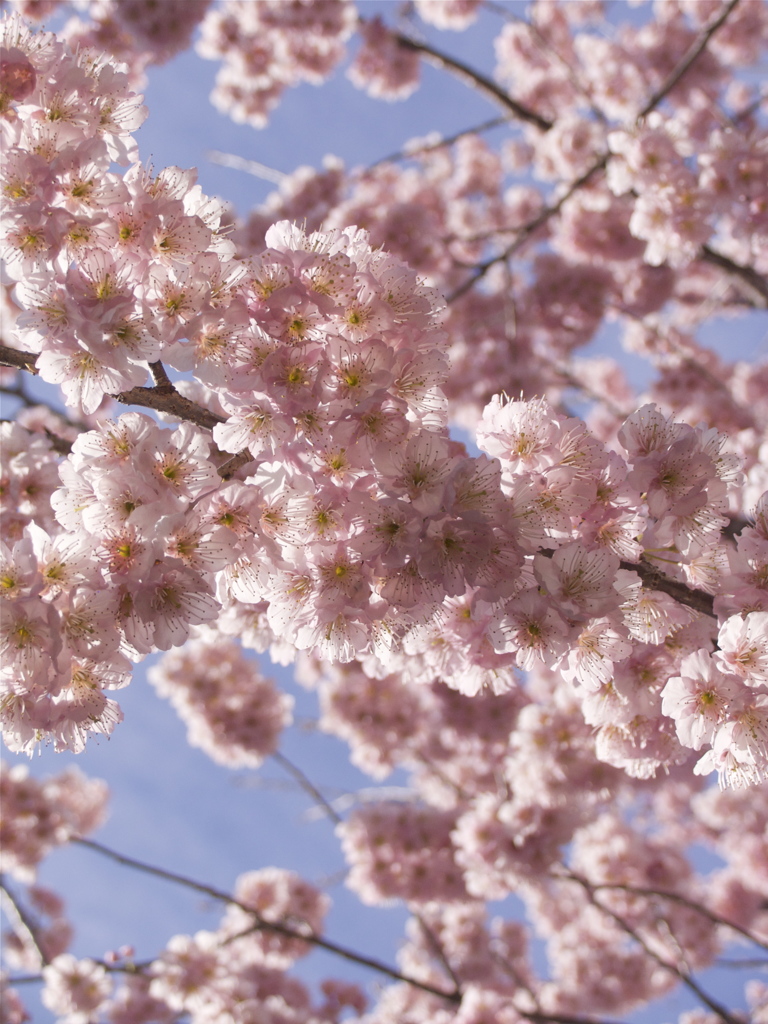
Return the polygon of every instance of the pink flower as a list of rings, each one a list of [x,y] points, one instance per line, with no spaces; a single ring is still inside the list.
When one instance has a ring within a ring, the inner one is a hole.
[[[706,743],[711,743],[719,725],[728,719],[743,698],[744,691],[733,676],[727,676],[718,671],[708,651],[703,649],[685,657],[681,663],[679,676],[670,677],[662,692],[662,713],[674,719],[678,737],[685,746],[698,750]]]

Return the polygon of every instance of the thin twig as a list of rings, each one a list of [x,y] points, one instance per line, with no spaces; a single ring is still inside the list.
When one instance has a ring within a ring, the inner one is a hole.
[[[279,751],[274,751],[271,756],[279,764],[297,781],[299,785],[315,802],[335,824],[341,824],[343,819],[333,806],[305,774],[302,770]]]
[[[455,58],[438,50],[427,43],[419,42],[401,33],[395,32],[393,34],[397,42],[401,47],[420,53],[433,64],[441,68],[448,70],[511,112],[517,119],[533,125],[543,131],[548,131],[553,123],[514,99],[494,81]]]
[[[45,953],[39,934],[39,928],[25,909],[18,898],[8,886],[4,876],[0,874],[0,893],[4,898],[5,909],[14,926],[15,931],[24,933],[38,956],[41,967],[47,965],[49,961]]]
[[[638,931],[620,916],[598,899],[595,894],[595,887],[585,879],[569,870],[565,877],[579,884],[585,891],[590,902],[609,917],[644,950],[643,951],[660,966],[678,978],[683,985],[696,995],[699,1000],[723,1020],[727,1024],[740,1024],[729,1012],[729,1011],[706,992],[701,987],[690,974],[682,970],[674,964],[667,961],[652,949]]]
[[[226,153],[214,150],[208,150],[205,155],[210,162],[221,166],[244,171],[260,179],[279,185],[290,177],[288,174],[269,167],[257,161],[245,158],[235,154]]]
[[[508,123],[510,119],[508,115],[493,118],[483,122],[479,125],[459,131],[450,136],[444,137],[431,142],[426,142],[422,145],[416,145],[412,148],[405,147],[387,156],[378,159],[367,167],[363,174],[383,164],[396,162],[401,160],[410,159],[451,145],[467,135],[478,135]]]
[[[734,923],[712,912],[697,902],[679,894],[660,890],[615,883],[590,883],[593,890],[616,890],[647,897],[659,897],[684,906],[702,915],[718,926],[723,926],[735,931],[750,942],[768,951],[768,942],[764,942],[752,935],[749,931]]]
[[[675,87],[706,48],[710,40],[715,33],[723,24],[741,0],[728,0],[719,13],[702,31],[687,52],[670,73],[662,84],[651,96],[637,116],[637,122],[642,121],[671,91]]]
[[[511,10],[506,9],[491,0],[485,0],[484,6],[509,22],[524,25],[531,34],[534,42],[545,56],[554,58],[565,70],[570,83],[581,96],[586,99],[592,112],[598,120],[607,124],[607,118],[605,114],[595,103],[590,91],[579,79],[575,71],[565,58],[546,37],[544,33],[531,21]]]
[[[454,986],[454,990],[460,1000],[462,996],[462,986],[460,981],[449,961],[442,945],[432,929],[421,914],[410,908],[412,915],[418,923],[427,942],[433,953],[437,958],[447,973]]]
[[[604,153],[584,173],[572,182],[556,202],[542,209],[539,213],[516,232],[515,239],[500,253],[486,261],[477,265],[472,276],[455,290],[445,301],[450,304],[462,296],[481,280],[495,264],[509,260],[549,219],[559,212],[566,201],[577,191],[586,184],[599,172],[604,169],[611,154]]]
[[[452,1003],[458,1003],[460,999],[456,993],[448,992],[404,974],[376,959],[359,954],[332,941],[312,933],[301,930],[282,923],[265,920],[251,907],[239,901],[228,893],[173,872],[147,864],[134,858],[119,853],[95,841],[82,838],[73,838],[73,842],[95,851],[121,864],[162,879],[176,883],[203,894],[214,900],[236,906],[254,918],[254,929],[271,932],[288,938],[300,940],[332,953],[342,958],[369,968],[400,982],[407,984]]]

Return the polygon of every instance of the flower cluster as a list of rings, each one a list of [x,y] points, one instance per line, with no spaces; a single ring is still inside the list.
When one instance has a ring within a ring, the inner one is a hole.
[[[202,57],[213,60],[223,60],[211,98],[214,105],[238,122],[245,122],[255,127],[263,127],[286,87],[294,86],[303,81],[318,85],[329,76],[344,56],[345,42],[353,30],[356,18],[354,5],[348,0],[325,0],[320,4],[307,0],[226,0],[203,18],[197,50]]]
[[[315,945],[376,966],[323,936],[329,899],[293,872],[269,867],[242,874],[230,895],[191,883],[227,905],[218,928],[172,937],[158,956],[138,963],[127,946],[99,961],[73,957],[61,899],[37,887],[18,898],[7,885],[10,966],[41,973],[43,1004],[68,1024],[169,1024],[182,1016],[193,1024],[501,1024],[625,1015],[685,982],[708,1009],[683,1014],[678,1024],[737,1019],[690,976],[713,965],[734,936],[768,943],[768,375],[765,363],[729,362],[706,345],[705,320],[762,310],[768,300],[766,128],[756,81],[768,28],[765,4],[674,0],[635,12],[630,26],[602,3],[534,0],[525,16],[478,0],[415,0],[397,27],[342,0],[79,0],[59,37],[25,27],[62,7],[56,0],[16,0],[0,25],[0,254],[3,260],[2,388],[25,408],[0,428],[0,723],[9,748],[30,753],[40,741],[78,753],[92,734],[109,735],[123,714],[108,692],[128,684],[133,664],[161,650],[150,679],[187,723],[189,740],[222,765],[254,768],[276,750],[293,705],[241,650],[267,651],[320,696],[319,728],[348,742],[353,763],[379,781],[396,771],[399,788],[361,794],[337,829],[352,891],[370,907],[403,901],[411,913],[399,966],[369,1012],[359,988],[328,980],[319,1001],[287,971]],[[499,147],[472,131],[411,141],[398,156],[351,172],[333,157],[318,171],[302,167],[244,221],[198,188],[194,171],[142,166],[133,137],[145,115],[138,89],[146,69],[187,48],[199,24],[198,54],[222,62],[213,101],[237,120],[263,125],[288,86],[326,81],[359,36],[347,77],[375,97],[402,100],[418,87],[422,57],[503,108]],[[48,851],[94,829],[103,816],[105,788],[71,771],[42,783],[4,767],[2,838],[8,873],[27,883]],[[437,32],[497,20],[494,79],[441,50]],[[608,335],[655,371],[639,396],[618,361],[584,348]],[[37,406],[19,381],[33,369],[67,408]],[[485,903],[515,895],[528,921],[488,920]],[[766,988],[753,982],[744,995],[755,1021],[765,1016]],[[719,864],[705,875],[691,848],[709,848]],[[11,990],[6,1018],[22,1024],[26,1010]],[[154,410],[113,416],[113,399]],[[465,445],[450,430],[454,420],[473,431]],[[530,954],[534,931],[548,960]]]
[[[107,796],[107,785],[98,780],[89,780],[78,770],[73,768],[41,782],[30,777],[26,767],[19,765],[12,767],[3,764],[0,770],[0,786],[3,808],[2,836],[3,870],[23,881],[33,881],[38,863],[55,847],[67,843],[72,837],[84,835],[96,829],[104,819]]]
[[[290,723],[291,698],[278,692],[271,680],[262,677],[253,661],[244,657],[241,647],[233,641],[212,642],[202,639],[193,639],[181,650],[165,657],[161,663],[150,670],[149,677],[159,694],[168,698],[187,725],[189,744],[203,749],[213,760],[231,767],[258,767],[265,757],[276,750],[282,729]]]

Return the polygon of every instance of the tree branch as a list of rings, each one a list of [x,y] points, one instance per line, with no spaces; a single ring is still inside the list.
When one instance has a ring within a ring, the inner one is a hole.
[[[533,21],[501,6],[493,0],[485,0],[484,6],[509,22],[524,25],[530,33],[534,43],[546,57],[553,58],[565,71],[570,83],[579,94],[588,102],[590,109],[597,119],[607,124],[606,114],[595,105],[590,90],[581,83],[575,71],[565,58]]]
[[[25,934],[38,956],[41,966],[47,965],[49,961],[44,951],[38,932],[37,926],[13,892],[8,886],[4,876],[0,874],[0,894],[6,898],[2,901],[6,904],[5,909],[14,926],[14,930]]]
[[[644,585],[667,594],[679,602],[702,614],[715,618],[713,596],[703,591],[694,589],[680,582],[662,574],[650,563],[644,559],[638,563],[634,563],[622,560],[619,568],[635,572],[639,575]]]
[[[174,386],[167,373],[164,366],[160,360],[149,363],[150,372],[157,388],[165,389],[167,392],[175,391]]]
[[[136,387],[130,390],[110,396],[120,403],[127,405],[136,405],[167,413],[195,424],[205,429],[212,429],[216,424],[225,422],[225,418],[207,410],[181,395],[174,390],[170,392],[163,387]]]
[[[460,61],[436,49],[428,44],[419,42],[401,33],[392,32],[399,45],[406,49],[420,53],[435,66],[448,70],[512,113],[517,119],[533,125],[543,131],[547,131],[552,127],[553,123],[514,99],[494,81]]]
[[[161,362],[149,364],[153,377],[158,382],[155,387],[135,387],[127,391],[108,396],[122,404],[129,405],[136,405],[164,412],[207,429],[212,429],[216,424],[225,422],[226,418],[205,409],[176,392]],[[28,371],[33,374],[37,374],[35,363],[37,355],[0,345],[0,364]]]
[[[751,267],[737,263],[731,259],[706,245],[701,248],[698,259],[723,269],[729,274],[736,277],[747,285],[761,308],[768,308],[768,281]]]
[[[275,933],[291,939],[298,939],[387,976],[397,981],[407,984],[452,1003],[459,1003],[460,997],[457,993],[445,991],[404,974],[378,960],[357,953],[332,941],[311,933],[307,933],[282,923],[265,920],[252,908],[237,900],[230,894],[176,873],[150,865],[119,853],[95,841],[74,836],[72,842],[93,850],[123,865],[183,886],[205,895],[214,900],[236,906],[254,918],[254,929]]]
[[[510,258],[524,245],[539,228],[560,211],[565,202],[577,191],[591,180],[599,172],[604,169],[610,157],[610,153],[604,153],[578,178],[574,180],[556,202],[542,209],[538,215],[530,220],[517,231],[515,239],[500,253],[486,261],[477,265],[472,276],[447,297],[446,301],[449,305],[462,296],[481,280],[493,266]]]
[[[319,808],[336,824],[341,824],[343,819],[333,806],[305,774],[302,770],[279,751],[274,751],[271,756],[279,764],[296,780],[302,790],[310,796]]]
[[[749,931],[734,923],[712,912],[702,905],[679,894],[665,891],[615,883],[602,883],[596,884],[590,883],[592,890],[617,890],[641,896],[662,898],[686,907],[702,915],[718,926],[726,927],[736,932],[753,944],[768,951],[768,942],[764,942],[752,935]]]
[[[233,456],[218,468],[218,474],[225,480],[229,480],[239,468],[255,460],[249,449],[246,449],[241,452]]]
[[[662,84],[652,95],[637,116],[637,122],[642,121],[675,87],[706,48],[710,40],[717,30],[721,27],[741,0],[729,0],[723,6],[720,11],[702,31],[687,52],[675,67]]]
[[[493,118],[483,122],[479,125],[459,131],[450,136],[442,138],[433,142],[426,142],[411,149],[406,146],[400,150],[378,159],[366,168],[367,172],[383,164],[412,158],[453,144],[467,135],[477,135],[493,129],[509,122],[509,115]]]
[[[36,375],[38,372],[35,365],[37,357],[37,354],[30,353],[18,350],[0,343],[0,365],[21,369]]]
[[[599,887],[592,886],[588,881],[568,869],[565,877],[580,885],[586,892],[590,902],[609,917],[644,950],[643,951],[660,966],[674,975],[710,1009],[727,1024],[740,1024],[727,1009],[706,993],[689,973],[670,963],[654,951],[636,929],[597,898],[594,890]]]

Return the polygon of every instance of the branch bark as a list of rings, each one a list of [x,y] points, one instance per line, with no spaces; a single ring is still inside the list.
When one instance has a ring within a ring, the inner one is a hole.
[[[635,563],[621,560],[620,565],[622,569],[636,572],[640,577],[644,585],[652,589],[664,592],[682,604],[702,614],[715,618],[713,596],[703,591],[693,589],[682,583],[660,573],[653,565],[646,561]]]

